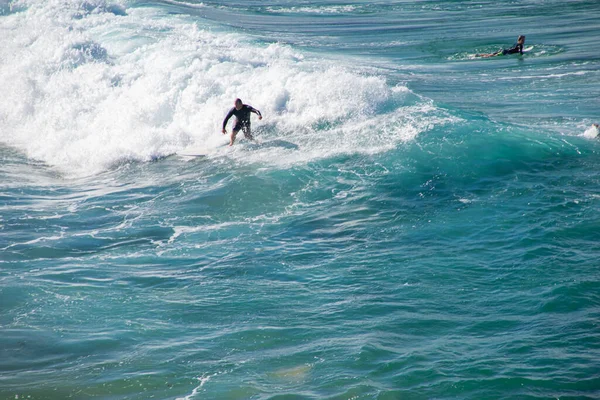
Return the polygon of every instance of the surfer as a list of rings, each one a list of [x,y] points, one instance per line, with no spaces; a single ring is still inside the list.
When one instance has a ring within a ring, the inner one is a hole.
[[[518,38],[517,42],[512,48],[508,49],[502,49],[494,53],[484,54],[476,54],[476,57],[481,57],[486,58],[503,55],[519,53],[522,55],[523,53],[523,47],[525,40],[525,36],[521,34]]]
[[[237,118],[231,134],[229,147],[233,145],[237,134],[241,129],[243,132],[245,137],[250,140],[254,140],[251,134],[250,121],[250,113],[254,113],[258,115],[259,121],[262,117],[260,111],[248,105],[242,103],[241,99],[237,98],[234,103],[234,107],[230,110],[223,121],[222,130],[222,134],[227,134],[226,127],[228,121],[233,115]]]

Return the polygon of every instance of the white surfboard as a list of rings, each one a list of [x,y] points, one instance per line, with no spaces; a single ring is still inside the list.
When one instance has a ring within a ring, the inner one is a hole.
[[[186,158],[190,158],[203,157],[213,153],[218,149],[199,145],[193,145],[181,150],[176,152],[176,155]]]
[[[195,149],[187,149],[177,152],[176,154],[181,157],[186,157],[191,158],[207,156],[210,153],[204,148],[199,148]]]
[[[217,154],[230,149],[229,144],[229,139],[225,142],[217,143],[210,143],[208,146],[204,145],[193,145],[181,150],[176,152],[176,155],[182,158],[187,159],[191,159],[200,157],[204,157]]]
[[[469,59],[486,58],[491,58],[496,57],[491,55],[495,53],[486,53],[480,54],[482,53],[478,53],[476,54],[471,54],[467,55],[468,60]],[[534,46],[523,47],[523,53],[527,53],[534,49]]]

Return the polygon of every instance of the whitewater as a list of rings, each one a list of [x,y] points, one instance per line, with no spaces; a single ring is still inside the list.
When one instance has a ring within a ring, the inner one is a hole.
[[[450,1],[206,1],[0,0],[0,399],[264,399],[597,398],[600,394],[600,213],[600,143],[598,136],[600,85],[600,3],[595,1],[495,2]],[[220,124],[237,97],[261,111],[263,120],[251,119],[255,143],[241,137],[231,148]],[[527,35],[527,53],[482,59],[475,55],[512,46],[519,34]]]

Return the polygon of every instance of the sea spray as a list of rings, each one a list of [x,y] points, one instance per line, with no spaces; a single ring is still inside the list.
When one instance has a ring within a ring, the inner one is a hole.
[[[0,81],[7,94],[0,102],[0,120],[5,142],[21,149],[31,158],[41,160],[68,174],[92,174],[122,162],[154,160],[191,145],[214,147],[221,143],[220,122],[236,96],[262,110],[266,119],[254,125],[259,137],[288,139],[300,143],[304,152],[292,157],[298,161],[357,151],[376,152],[392,148],[398,143],[413,138],[433,124],[447,121],[449,117],[402,86],[390,86],[384,77],[365,73],[340,63],[301,53],[281,44],[257,42],[234,33],[214,32],[184,16],[165,17],[160,11],[148,8],[119,9],[104,3],[50,1],[29,3],[23,11],[4,17],[3,33],[8,39],[1,51]]]

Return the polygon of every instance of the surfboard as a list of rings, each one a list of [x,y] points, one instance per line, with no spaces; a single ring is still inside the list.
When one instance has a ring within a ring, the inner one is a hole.
[[[473,54],[467,55],[468,60],[469,59],[484,58],[492,58],[494,57],[487,55],[493,53],[475,53],[477,54]],[[531,51],[532,49],[533,51],[534,46],[523,47],[523,53],[526,53]]]
[[[228,147],[229,141],[227,140],[226,142],[218,143],[217,144],[213,143],[209,144],[209,146],[201,145],[192,145],[180,150],[175,153],[178,156],[185,158],[191,158],[204,157],[209,155],[214,154],[220,149],[224,147]]]
[[[208,148],[201,146],[191,146],[193,147],[188,147],[182,150],[177,152],[176,155],[186,158],[191,158],[202,157],[206,156],[212,152]]]
[[[208,153],[200,150],[201,151],[187,152],[177,152],[176,154],[177,156],[190,158],[203,157],[208,155]]]

